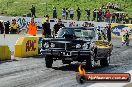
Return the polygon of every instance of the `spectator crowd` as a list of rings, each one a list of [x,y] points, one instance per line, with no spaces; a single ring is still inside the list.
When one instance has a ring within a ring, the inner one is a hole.
[[[118,3],[113,3],[109,2],[106,6],[105,8],[104,5],[100,8],[94,9],[92,12],[92,10],[88,8],[83,11],[84,10],[79,7],[75,10],[75,9],[71,7],[67,8],[62,8],[61,12],[61,16],[63,16],[61,18],[67,20],[69,19],[74,20],[76,16],[77,18],[75,19],[79,22],[82,17],[86,19],[88,21],[94,21],[101,22],[116,23],[124,23],[122,24],[128,23],[132,23],[132,19],[130,18],[126,12],[119,12],[122,10],[121,5],[120,3],[116,4]],[[54,6],[53,5],[52,14],[52,18],[57,18],[55,19],[59,18],[60,18],[60,17],[58,17],[58,12],[56,7]],[[31,10],[30,8],[31,12],[31,16],[33,17],[36,17],[36,11],[34,6],[32,4]],[[118,10],[115,12],[111,12],[111,9]],[[85,13],[85,15],[81,15],[83,14],[84,11]]]
[[[16,19],[12,19],[11,23],[8,21],[5,22],[1,20],[0,23],[0,33],[3,34],[19,34],[19,31],[20,33],[18,22],[17,24]]]

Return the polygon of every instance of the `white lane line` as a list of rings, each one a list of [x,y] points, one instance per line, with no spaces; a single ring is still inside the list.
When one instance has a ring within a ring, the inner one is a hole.
[[[122,87],[126,85],[131,83],[132,81],[132,79],[130,82],[122,83],[96,83],[89,86],[86,87]],[[128,71],[124,73],[130,73],[131,77],[132,75],[132,70]]]

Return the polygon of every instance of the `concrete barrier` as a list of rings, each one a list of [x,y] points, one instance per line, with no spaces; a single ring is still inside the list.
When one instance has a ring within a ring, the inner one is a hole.
[[[24,57],[28,57],[38,55],[38,37],[30,36],[26,37],[22,37],[17,40],[15,46],[14,56],[17,57],[22,57],[20,58]]]
[[[11,58],[11,52],[8,46],[6,45],[0,45],[0,61],[10,60]]]

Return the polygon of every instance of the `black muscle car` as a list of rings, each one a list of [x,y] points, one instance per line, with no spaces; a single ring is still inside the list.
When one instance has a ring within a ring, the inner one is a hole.
[[[95,36],[96,38],[96,32],[94,28],[75,27],[64,27],[66,28],[61,28],[58,32],[57,36],[54,38],[45,38],[42,40],[41,55],[42,53],[45,57],[46,66],[47,68],[51,68],[54,60],[62,60],[63,64],[69,64],[74,61],[82,62],[86,62],[86,67],[89,68],[93,68],[95,64],[99,59],[100,61],[101,66],[108,66],[111,54],[112,48],[112,44],[106,41],[96,41]]]

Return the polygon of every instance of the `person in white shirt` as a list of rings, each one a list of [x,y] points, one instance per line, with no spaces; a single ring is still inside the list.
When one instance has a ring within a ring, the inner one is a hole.
[[[64,7],[62,10],[62,19],[65,19],[66,17],[66,9]]]
[[[73,21],[74,15],[74,9],[72,8],[71,7],[69,11],[70,17]]]

